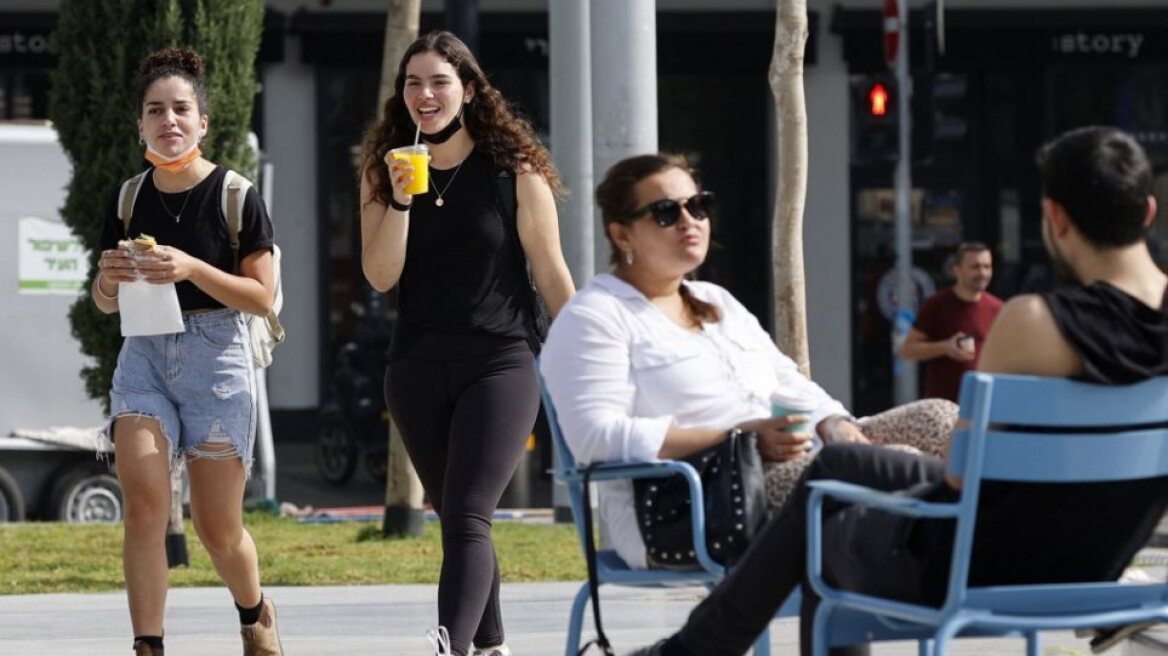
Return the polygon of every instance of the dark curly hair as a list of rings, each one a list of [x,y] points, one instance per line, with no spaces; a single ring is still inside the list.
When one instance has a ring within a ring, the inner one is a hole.
[[[562,196],[564,188],[547,150],[538,140],[529,121],[518,114],[489,81],[467,46],[449,31],[434,31],[420,37],[407,48],[399,64],[393,94],[386,102],[381,116],[367,131],[363,143],[361,175],[376,174],[374,198],[388,205],[393,195],[387,168],[382,165],[385,155],[393,148],[413,143],[416,129],[402,98],[408,61],[418,53],[435,52],[452,65],[463,85],[473,85],[475,95],[462,114],[462,121],[477,148],[489,155],[497,166],[519,173],[528,167],[545,178],[554,193]]]
[[[192,50],[184,48],[167,48],[153,52],[144,59],[139,76],[138,103],[140,108],[150,87],[157,80],[177,76],[189,82],[194,90],[201,114],[209,114],[209,101],[202,57]]]

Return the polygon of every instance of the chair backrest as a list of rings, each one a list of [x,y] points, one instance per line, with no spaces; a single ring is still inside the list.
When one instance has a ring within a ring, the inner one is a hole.
[[[578,474],[575,458],[568,447],[561,431],[556,410],[542,373],[538,371],[538,360],[537,363],[537,374],[543,405],[556,458],[558,462],[552,469],[553,478],[566,486],[573,516],[582,549],[586,539],[585,527],[583,522],[584,512],[583,503],[591,501],[585,499],[583,486]]]
[[[949,471],[963,478],[951,572],[949,604],[959,604],[965,595],[980,489],[983,480],[1054,483],[1121,481],[1168,476],[1168,376],[1124,386],[1103,386],[1062,379],[971,372],[964,375],[960,397],[960,423],[953,436],[949,457]]]
[[[952,473],[977,479],[1034,482],[1094,482],[1130,480],[1168,475],[1168,377],[1161,377],[1126,386],[1105,386],[1052,378],[1006,375],[990,375],[972,372],[965,375],[960,400],[960,417],[969,427],[955,430],[949,466]]]
[[[550,430],[555,454],[558,464],[552,474],[561,474],[576,469],[575,459],[564,439],[558,423],[558,416],[542,373],[537,373],[543,405]]]

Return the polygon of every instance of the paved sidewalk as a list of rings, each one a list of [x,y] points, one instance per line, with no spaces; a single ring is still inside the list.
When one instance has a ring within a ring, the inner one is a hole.
[[[270,588],[266,590],[277,603],[284,647],[288,656],[432,655],[424,632],[436,622],[435,586],[396,585],[392,586]],[[60,594],[0,596],[0,656],[119,656],[130,653],[130,630],[123,592],[93,594]],[[567,614],[579,583],[504,584],[502,592],[508,641],[516,656],[557,656],[564,653]],[[222,588],[172,589],[168,602],[167,649],[168,656],[235,656],[241,651],[234,627],[237,620],[227,592]],[[662,637],[678,627],[705,590],[685,587],[668,591],[607,587],[602,591],[605,625],[619,655]],[[951,654],[959,656],[999,656],[1025,654],[1021,639],[961,640]],[[1067,632],[1045,633],[1043,654],[1051,656],[1088,655],[1086,643]],[[788,619],[772,623],[772,643],[775,656],[797,655],[797,621]],[[916,655],[915,643],[878,644],[872,651],[878,656]]]

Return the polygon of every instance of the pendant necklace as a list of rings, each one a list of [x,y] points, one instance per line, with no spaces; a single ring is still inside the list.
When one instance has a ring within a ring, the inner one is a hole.
[[[462,166],[466,160],[465,158],[456,168],[450,178],[440,191],[435,184],[433,190],[436,195],[435,204],[437,207],[441,207],[445,204],[444,201],[443,196],[449,189]]]
[[[186,194],[179,210],[177,213],[172,213],[169,208],[161,192],[155,184],[155,189],[165,213],[172,218],[173,218],[176,223],[180,222],[181,216],[188,202],[194,187],[187,190]]]

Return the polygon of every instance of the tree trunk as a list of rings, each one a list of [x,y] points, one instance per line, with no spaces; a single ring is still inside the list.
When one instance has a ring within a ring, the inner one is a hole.
[[[408,456],[399,431],[391,418],[389,422],[389,443],[386,485],[386,504],[382,530],[384,536],[420,535],[422,531],[422,514],[423,488]],[[420,16],[420,0],[389,0],[377,111],[383,116],[385,104],[393,94],[398,64],[408,47],[418,36]]]
[[[382,111],[385,103],[393,94],[398,64],[406,49],[418,37],[420,17],[420,0],[389,0],[381,71],[380,90],[378,100],[378,112]]]
[[[804,375],[810,375],[806,320],[806,310],[802,231],[807,179],[807,137],[806,110],[803,83],[803,60],[808,31],[806,0],[777,0],[776,34],[768,78],[774,98],[777,127],[778,179],[772,231],[772,253],[775,339],[779,348],[796,362]]]

